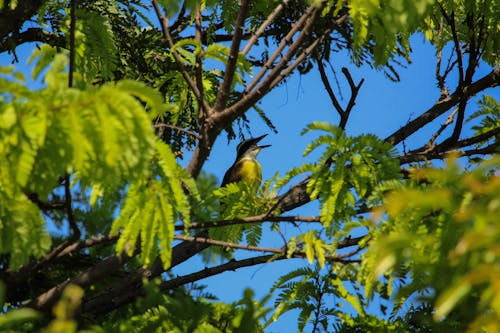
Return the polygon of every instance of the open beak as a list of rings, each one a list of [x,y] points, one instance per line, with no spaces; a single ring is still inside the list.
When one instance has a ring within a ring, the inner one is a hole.
[[[252,140],[252,144],[255,145],[258,147],[262,149],[265,148],[272,146],[270,145],[265,145],[257,146],[257,144],[257,143],[265,137],[268,135],[266,134],[263,135],[255,138],[249,139]]]

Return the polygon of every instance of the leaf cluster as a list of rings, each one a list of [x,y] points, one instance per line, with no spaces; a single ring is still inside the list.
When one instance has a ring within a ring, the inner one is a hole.
[[[478,168],[466,173],[456,165],[453,159],[449,160],[445,169],[418,169],[413,171],[411,177],[414,183],[426,183],[417,187],[410,185],[387,194],[383,203],[383,209],[375,217],[385,220],[372,229],[370,246],[363,256],[363,272],[360,276],[364,282],[367,296],[371,294],[381,277],[389,277],[389,284],[393,278],[409,276],[411,280],[406,287],[396,291],[388,291],[398,300],[404,301],[414,293],[419,293],[428,303],[433,304],[433,316],[438,327],[441,320],[449,316],[462,318],[464,324],[471,332],[496,331],[500,327],[497,284],[498,280],[498,262],[497,247],[500,235],[497,220],[499,213],[499,179],[494,170],[498,170],[498,157],[484,162]],[[422,293],[426,290],[431,293]]]
[[[249,333],[263,331],[260,321],[269,311],[265,306],[266,300],[256,301],[252,290],[246,289],[241,300],[230,304],[215,301],[211,295],[195,295],[204,287],[196,285],[191,294],[186,290],[178,290],[167,295],[161,294],[153,281],[147,285],[147,293],[146,298],[130,309],[123,311],[118,322],[112,319],[107,322],[102,327],[94,327],[93,332],[161,332],[165,331],[172,332],[202,332],[219,333],[226,332]]]
[[[305,148],[304,155],[306,156],[319,149],[323,150],[315,163],[307,164],[291,170],[283,179],[278,182],[278,186],[282,186],[294,177],[305,172],[311,172],[310,179],[307,186],[307,191],[311,198],[318,198],[321,204],[320,217],[323,225],[330,234],[344,222],[348,221],[352,217],[358,214],[358,202],[366,200],[378,185],[384,181],[400,178],[398,161],[394,149],[373,135],[363,135],[355,137],[350,137],[339,128],[327,123],[312,123],[305,128],[303,135],[312,131],[320,131],[325,133],[314,140]]]
[[[104,195],[125,189],[125,184],[129,184],[124,208],[112,227],[115,232],[122,226],[124,216],[129,217],[147,202],[151,210],[141,211],[141,217],[154,217],[158,227],[146,220],[131,220],[139,223],[128,224],[118,250],[122,251],[124,242],[136,242],[128,236],[141,234],[145,261],[150,258],[155,238],[161,233],[163,260],[168,263],[173,224],[177,219],[177,213],[186,223],[190,220],[189,203],[183,186],[196,197],[196,185],[176,162],[173,154],[167,146],[156,139],[151,127],[151,116],[162,113],[166,106],[157,92],[137,82],[128,80],[103,85],[97,88],[83,90],[67,87],[67,74],[64,70],[67,64],[67,57],[58,53],[45,75],[46,88],[33,92],[24,86],[24,77],[8,68],[3,69],[4,77],[0,78],[3,93],[0,108],[2,122],[0,155],[5,162],[0,171],[2,175],[1,188],[2,206],[1,253],[11,253],[11,267],[16,267],[25,262],[31,255],[40,256],[49,249],[50,242],[40,210],[29,198],[35,196],[38,202],[48,202],[53,196],[54,190],[60,186],[57,180],[71,174],[72,183],[64,185],[92,191],[89,200],[92,206]],[[153,208],[162,208],[155,211],[164,215],[151,215]],[[151,111],[149,115],[144,110],[144,102]],[[42,64],[34,69],[41,70]]]

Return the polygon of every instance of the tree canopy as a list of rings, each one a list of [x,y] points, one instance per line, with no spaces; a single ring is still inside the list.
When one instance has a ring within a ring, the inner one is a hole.
[[[16,1],[4,0],[0,2],[0,55],[12,64],[0,64],[0,325],[2,331],[91,332],[260,332],[291,310],[298,314],[295,327],[299,332],[500,332],[500,180],[499,176],[500,106],[495,98],[500,84],[500,3],[496,0],[420,0],[197,1],[133,0],[105,1],[50,0]],[[303,153],[309,160],[263,182],[259,190],[240,182],[219,188],[220,180],[203,168],[218,138],[242,139],[256,126],[247,114],[254,110],[270,131],[279,132],[262,102],[295,75],[317,74],[337,116],[335,122],[303,122],[302,134],[312,138]],[[435,81],[427,83],[437,89],[439,98],[383,138],[370,134],[353,135],[345,129],[365,80],[354,77],[348,67],[335,68],[335,60],[341,53],[349,55],[351,66],[384,73],[387,80],[400,81],[399,70],[410,65],[413,53],[410,37],[422,34],[435,50]],[[240,301],[225,304],[203,287],[202,279],[240,268],[302,259],[302,265],[283,272],[263,299],[257,298],[253,289],[246,289]],[[206,264],[188,267],[189,272],[179,277],[171,271],[198,255]],[[318,211],[302,216],[296,211],[311,202],[318,202]],[[348,93],[347,104],[341,100],[339,86]],[[292,232],[282,233],[284,223],[293,226]],[[485,76],[477,68],[487,68]]]

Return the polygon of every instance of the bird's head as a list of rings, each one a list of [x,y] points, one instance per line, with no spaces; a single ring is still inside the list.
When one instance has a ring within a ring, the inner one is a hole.
[[[261,149],[272,146],[270,145],[257,145],[259,141],[263,139],[267,134],[254,138],[252,138],[242,141],[237,147],[237,159],[241,158],[246,156],[252,158],[256,158],[257,154],[259,153]]]

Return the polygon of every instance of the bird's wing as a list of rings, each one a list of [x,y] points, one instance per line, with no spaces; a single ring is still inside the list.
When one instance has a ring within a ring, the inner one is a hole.
[[[242,163],[234,163],[226,172],[223,179],[221,186],[222,187],[228,184],[241,181],[241,173]]]

